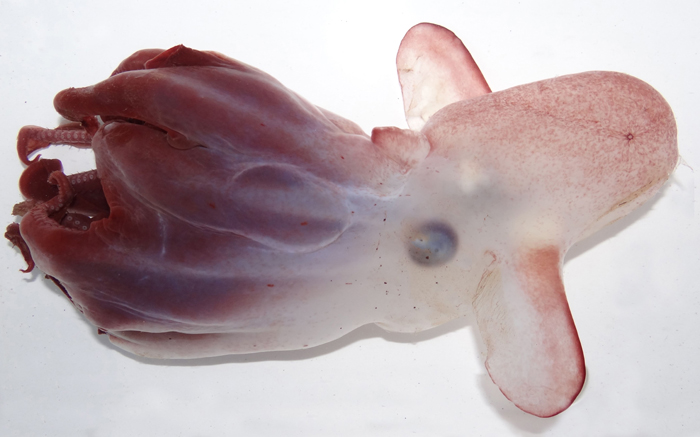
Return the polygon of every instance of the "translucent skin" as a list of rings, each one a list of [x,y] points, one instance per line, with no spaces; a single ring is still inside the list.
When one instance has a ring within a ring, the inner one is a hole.
[[[27,201],[15,210],[24,216],[18,229],[8,227],[8,238],[31,254],[30,259],[60,285],[78,309],[117,345],[136,354],[160,358],[186,358],[310,347],[331,341],[364,324],[374,323],[392,331],[417,332],[475,311],[488,352],[486,366],[494,382],[520,409],[545,418],[568,408],[586,379],[583,355],[561,280],[561,262],[571,244],[626,214],[652,196],[675,169],[677,158],[675,119],[663,98],[646,83],[619,73],[593,72],[561,77],[492,93],[465,47],[450,31],[425,23],[411,29],[400,46],[397,63],[410,130],[376,127],[369,138],[353,123],[309,103],[263,72],[222,55],[183,48],[139,51],[123,62],[109,79],[91,87],[65,90],[57,95],[54,106],[65,118],[82,123],[51,132],[30,126],[21,131],[18,146],[22,158],[54,142],[93,147],[97,172],[65,177],[57,163],[40,159],[30,163],[20,184]]]

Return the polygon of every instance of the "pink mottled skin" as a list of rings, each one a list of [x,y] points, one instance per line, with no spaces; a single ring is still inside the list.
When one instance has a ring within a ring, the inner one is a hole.
[[[63,90],[55,99],[56,110],[74,123],[55,130],[25,126],[18,139],[20,158],[29,164],[19,184],[26,201],[15,206],[22,222],[8,226],[7,237],[21,249],[26,259],[51,276],[81,312],[118,346],[140,355],[161,358],[186,358],[305,348],[331,341],[368,322],[393,331],[416,332],[474,312],[487,349],[486,369],[505,395],[524,411],[546,418],[565,410],[579,393],[585,378],[584,358],[562,283],[562,260],[570,246],[648,200],[668,178],[678,161],[674,116],[663,98],[646,83],[621,73],[593,72],[564,76],[492,93],[472,57],[454,33],[426,22],[409,30],[396,57],[409,129],[375,128],[369,137],[354,123],[307,102],[263,72],[222,55],[185,48],[140,51],[123,61],[110,78],[92,87]],[[97,170],[66,177],[59,161],[27,158],[51,143],[93,148]]]

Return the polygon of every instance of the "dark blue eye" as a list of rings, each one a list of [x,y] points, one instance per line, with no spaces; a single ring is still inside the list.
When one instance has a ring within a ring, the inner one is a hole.
[[[458,244],[457,235],[451,226],[441,222],[429,222],[418,227],[415,233],[409,241],[408,250],[411,259],[418,264],[428,266],[439,266],[444,264],[452,258],[456,251]]]

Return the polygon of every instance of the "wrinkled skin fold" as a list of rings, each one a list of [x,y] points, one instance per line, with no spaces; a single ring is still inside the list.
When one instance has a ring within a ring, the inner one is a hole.
[[[187,358],[312,347],[333,340],[368,322],[392,331],[417,332],[474,312],[487,352],[486,367],[492,379],[517,407],[544,418],[563,412],[579,394],[585,378],[584,356],[562,282],[562,262],[571,245],[643,204],[665,183],[678,161],[674,115],[664,99],[646,83],[621,73],[591,72],[554,78],[493,93],[470,54],[454,33],[426,22],[411,28],[400,45],[397,64],[409,129],[375,128],[369,137],[355,123],[311,104],[262,71],[222,55],[177,46],[167,50],[141,50],[122,62],[108,79],[93,86],[63,90],[55,97],[55,109],[70,122],[56,129],[25,126],[18,135],[18,155],[27,166],[19,182],[25,199],[12,211],[22,219],[8,227],[6,237],[23,252],[29,271],[36,266],[48,275],[82,314],[116,345],[135,354],[159,358]],[[93,149],[97,169],[66,176],[59,161],[33,155],[55,143]]]

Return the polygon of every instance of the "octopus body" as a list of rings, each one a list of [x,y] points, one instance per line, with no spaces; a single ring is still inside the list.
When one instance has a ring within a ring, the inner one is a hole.
[[[122,62],[109,79],[90,87],[65,89],[55,97],[56,110],[71,123],[52,130],[31,126],[21,129],[17,150],[26,167],[19,184],[26,201],[14,207],[22,222],[10,225],[6,236],[21,249],[31,268],[36,265],[58,285],[80,312],[116,345],[138,355],[160,358],[186,358],[312,347],[333,340],[369,322],[392,331],[417,332],[474,312],[487,349],[486,368],[499,389],[522,410],[545,418],[565,410],[577,396],[585,378],[584,358],[562,283],[562,260],[571,245],[644,203],[664,184],[678,161],[674,114],[661,96],[646,83],[621,73],[591,72],[555,78],[492,93],[462,41],[445,28],[424,23],[411,28],[400,46],[397,64],[409,129],[375,128],[368,137],[355,123],[311,104],[262,71],[221,55],[177,46],[167,50],[141,50]],[[53,143],[92,148],[97,169],[76,175],[64,175],[60,161],[29,157]]]

